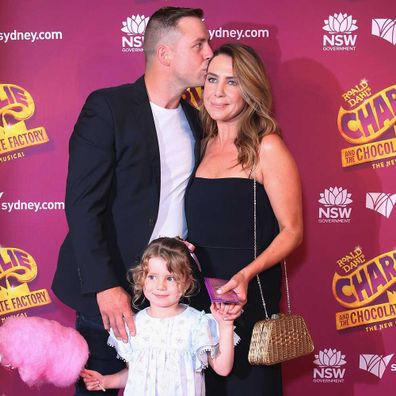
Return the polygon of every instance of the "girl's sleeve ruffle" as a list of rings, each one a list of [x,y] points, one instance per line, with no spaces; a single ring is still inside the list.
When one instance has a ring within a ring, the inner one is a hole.
[[[128,338],[128,342],[124,343],[122,340],[118,340],[115,336],[113,331],[110,327],[109,336],[107,343],[108,345],[115,348],[117,352],[117,358],[118,358],[125,361],[126,362],[130,361],[132,353],[131,337],[130,336],[127,326],[125,326],[127,331]]]
[[[200,372],[208,367],[208,357],[215,358],[219,352],[219,327],[217,322],[211,314],[202,313],[193,340],[193,346],[195,354],[195,371]],[[237,345],[241,338],[234,332],[234,345]]]

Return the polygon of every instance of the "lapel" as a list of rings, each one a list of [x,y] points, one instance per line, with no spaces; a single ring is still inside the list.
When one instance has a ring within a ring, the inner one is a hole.
[[[202,137],[202,130],[198,115],[198,110],[193,107],[182,99],[181,101],[181,105],[186,116],[186,117],[195,139],[194,151],[195,163],[195,169],[199,163],[200,157],[200,144]]]
[[[135,82],[134,87],[135,91],[134,98],[134,107],[136,110],[137,117],[135,118],[137,123],[137,128],[143,132],[146,138],[146,143],[149,155],[149,158],[156,186],[157,196],[159,203],[161,181],[160,166],[160,156],[158,139],[153,116],[147,92],[144,81],[144,75]],[[200,142],[202,138],[202,130],[198,115],[198,111],[184,100],[181,100],[181,105],[185,114],[195,140],[194,150],[195,164],[195,168],[197,167],[200,157]]]
[[[153,116],[147,92],[144,81],[144,76],[142,76],[134,83],[135,93],[134,97],[135,101],[134,106],[137,111],[137,115],[136,120],[138,129],[142,131],[146,139],[145,139],[149,155],[149,159],[151,166],[156,186],[157,196],[159,203],[161,181],[160,174],[160,157],[158,140]]]

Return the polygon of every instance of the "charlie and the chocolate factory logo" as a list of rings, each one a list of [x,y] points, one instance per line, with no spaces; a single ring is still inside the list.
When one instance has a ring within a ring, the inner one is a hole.
[[[336,312],[336,326],[337,330],[342,330],[355,327],[365,326],[366,331],[373,331],[396,326],[396,250],[389,251],[372,258],[366,257],[361,247],[356,247],[354,250],[337,260],[337,270],[333,277],[332,286],[332,292],[337,302],[343,307],[347,309],[341,312]]]
[[[38,274],[37,264],[33,257],[27,252],[18,248],[4,247],[0,247],[0,317],[4,315],[13,314],[20,311],[39,306],[50,304],[51,300],[47,290],[43,289],[31,291],[29,288],[28,283],[34,280]]]
[[[44,127],[35,127],[31,129],[27,128],[25,121],[32,117],[36,108],[32,97],[27,90],[19,86],[12,84],[0,84],[0,163],[25,157],[23,150],[29,147],[38,145],[49,142],[47,134]]]
[[[341,150],[342,167],[348,167],[370,162],[373,169],[388,167],[396,164],[396,85],[389,86],[378,92],[373,92],[369,85],[367,80],[362,80],[361,82],[341,95],[345,102],[345,108],[341,106],[338,113],[338,129],[342,136],[351,146]]]

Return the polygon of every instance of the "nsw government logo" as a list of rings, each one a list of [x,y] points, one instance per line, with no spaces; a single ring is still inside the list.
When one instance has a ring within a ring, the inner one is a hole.
[[[314,368],[313,373],[313,382],[318,383],[343,383],[346,369],[341,367],[346,364],[345,355],[340,351],[333,349],[329,348],[319,352],[315,357],[314,363],[319,367]]]
[[[150,17],[146,17],[142,14],[143,15],[132,15],[131,17],[127,17],[127,20],[122,22],[123,27],[121,29],[122,32],[127,35],[122,36],[122,52],[142,52],[143,50],[144,33],[148,22]]]
[[[350,223],[350,219],[351,213],[352,208],[347,206],[354,201],[351,200],[351,194],[345,189],[341,187],[331,187],[323,191],[325,192],[320,193],[320,199],[317,201],[324,206],[319,207],[319,214],[318,223]]]
[[[355,51],[356,45],[357,35],[352,33],[358,29],[355,18],[353,19],[352,15],[342,14],[341,12],[338,14],[330,15],[327,20],[324,20],[325,25],[321,28],[328,33],[323,35],[323,51]]]

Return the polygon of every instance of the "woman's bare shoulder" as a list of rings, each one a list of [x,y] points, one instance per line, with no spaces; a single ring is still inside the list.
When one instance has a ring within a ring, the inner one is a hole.
[[[280,135],[273,133],[267,135],[263,137],[260,143],[260,153],[265,154],[266,156],[271,153],[280,153],[286,151],[288,151],[285,143]]]

